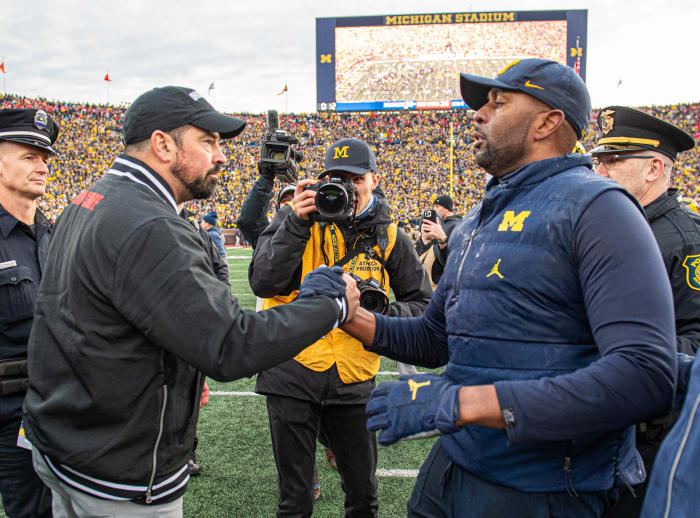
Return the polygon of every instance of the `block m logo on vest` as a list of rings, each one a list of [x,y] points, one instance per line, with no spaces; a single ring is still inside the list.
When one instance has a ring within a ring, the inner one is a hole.
[[[683,262],[683,266],[686,270],[687,273],[686,278],[688,284],[690,288],[700,291],[700,254],[687,256]]]
[[[505,211],[502,221],[497,229],[499,232],[511,230],[510,231],[518,232],[522,231],[525,219],[530,215],[531,211],[521,211],[516,215],[514,211]]]
[[[340,158],[348,158],[348,152],[349,146],[343,146],[335,149],[333,158],[334,160]]]

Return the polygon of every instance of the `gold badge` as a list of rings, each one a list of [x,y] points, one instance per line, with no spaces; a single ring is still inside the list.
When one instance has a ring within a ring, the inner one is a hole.
[[[603,134],[608,134],[613,128],[614,123],[614,119],[612,116],[615,110],[606,110],[600,113],[600,126],[602,130]]]
[[[700,291],[700,253],[695,255],[688,255],[683,262],[683,266],[686,270],[686,278],[688,286],[694,290]]]

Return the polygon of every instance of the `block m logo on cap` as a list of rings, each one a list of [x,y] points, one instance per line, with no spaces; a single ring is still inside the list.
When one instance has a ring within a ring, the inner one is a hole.
[[[348,151],[349,147],[348,145],[336,148],[335,147],[333,159],[344,158],[348,158]]]

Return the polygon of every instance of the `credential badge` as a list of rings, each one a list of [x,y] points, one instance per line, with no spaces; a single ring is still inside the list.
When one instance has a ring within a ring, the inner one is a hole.
[[[612,115],[614,112],[614,110],[606,110],[600,113],[600,119],[601,117],[600,126],[603,133],[606,134],[610,132],[613,128],[614,123],[614,119]]]
[[[34,125],[39,129],[43,129],[47,127],[48,121],[48,116],[46,112],[42,110],[37,110],[34,119]]]
[[[692,289],[700,291],[700,253],[695,255],[688,255],[683,262],[683,267],[686,268],[687,273],[686,277],[688,285]]]

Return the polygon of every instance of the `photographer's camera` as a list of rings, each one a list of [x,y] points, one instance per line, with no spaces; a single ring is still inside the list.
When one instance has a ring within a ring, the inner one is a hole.
[[[330,174],[325,181],[320,181],[306,187],[306,189],[317,191],[315,203],[318,212],[314,212],[310,216],[313,221],[338,221],[352,219],[354,208],[355,188],[351,179],[340,176]]]
[[[355,274],[350,275],[355,279],[360,295],[360,306],[368,311],[381,314],[385,314],[389,305],[389,299],[386,293],[382,288],[379,282],[373,278],[366,280],[361,278]]]
[[[303,153],[294,147],[298,142],[298,138],[288,135],[286,131],[279,129],[279,119],[277,111],[273,110],[269,110],[267,115],[268,135],[261,148],[261,159],[258,165],[259,170],[261,174],[268,174],[279,178],[286,183],[296,183],[298,179],[299,164],[303,159]]]

